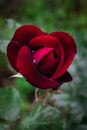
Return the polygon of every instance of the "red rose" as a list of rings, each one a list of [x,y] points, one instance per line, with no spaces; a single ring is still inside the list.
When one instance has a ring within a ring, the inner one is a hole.
[[[11,41],[8,45],[7,50],[7,55],[10,62],[12,66],[16,71],[20,73],[24,76],[26,80],[36,87],[38,88],[45,89],[51,88],[54,89],[58,87],[62,84],[66,82],[68,82],[72,80],[72,78],[70,74],[67,71],[68,68],[72,62],[77,51],[76,45],[74,39],[68,33],[64,32],[53,32],[49,34],[46,33],[42,31],[37,27],[32,25],[25,25],[17,29]]]

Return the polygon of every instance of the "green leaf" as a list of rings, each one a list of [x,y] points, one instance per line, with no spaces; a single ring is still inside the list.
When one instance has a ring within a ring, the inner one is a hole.
[[[7,127],[9,126],[1,123],[0,124],[0,130],[8,130],[9,127]]]
[[[10,121],[14,121],[15,120],[19,117],[21,108],[21,105],[20,96],[18,92],[15,88],[11,87],[3,87],[5,88],[0,88],[0,118],[3,119]]]
[[[22,99],[27,101],[27,99],[29,104],[29,101],[33,101],[31,100],[35,97],[33,97],[35,88],[30,84],[27,82],[26,81],[24,78],[15,78],[15,81],[14,81],[19,92]]]
[[[53,107],[49,106],[46,106],[38,105],[32,109],[25,117],[19,125],[17,130],[45,130],[43,129],[47,130],[51,129],[49,130],[58,130],[56,129],[60,130],[63,130],[63,126],[62,122],[63,123],[60,112],[59,110]]]

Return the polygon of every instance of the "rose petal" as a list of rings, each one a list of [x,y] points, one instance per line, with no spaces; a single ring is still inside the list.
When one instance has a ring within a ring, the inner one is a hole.
[[[69,72],[66,71],[62,76],[57,79],[58,82],[60,82],[60,84],[66,83],[72,81],[72,77]]]
[[[33,60],[35,63],[35,64],[40,72],[45,75],[47,76],[51,76],[51,75],[57,66],[58,64],[59,56],[57,51],[55,50],[57,49],[46,47],[48,48],[42,48],[37,51],[33,54]]]
[[[62,45],[64,49],[65,56],[64,57],[64,62],[61,68],[59,69],[58,67],[55,73],[53,74],[52,78],[55,79],[56,79],[65,73],[68,68],[72,62],[77,51],[76,45],[74,39],[72,38],[73,37],[68,34],[69,33],[62,32],[54,32],[49,35],[56,37],[55,38],[59,39],[59,40]]]
[[[37,67],[40,72],[45,75],[49,77],[51,77],[54,72],[55,71],[57,66],[58,66],[58,57],[54,57],[54,51],[52,51],[48,53],[39,63]]]
[[[64,52],[63,48],[60,43],[59,40],[52,36],[46,35],[48,36],[39,36],[35,38],[34,38],[29,42],[29,46],[31,49],[32,51],[32,49],[35,50],[39,49],[43,47],[50,47],[56,49],[59,53],[60,61],[58,67],[59,69],[61,67],[64,61]]]
[[[28,43],[32,38],[43,35],[46,35],[46,33],[45,33],[38,28],[38,27],[31,25],[24,25],[20,27],[16,30],[16,31],[12,39],[14,41],[16,41],[22,43],[24,45]]]
[[[35,67],[32,61],[31,54],[29,48],[26,46],[25,46],[21,48],[18,55],[17,60],[16,64],[17,62],[17,67],[20,73],[25,77],[27,81],[31,83],[33,85],[39,88],[43,89],[54,88],[59,86],[59,83],[56,81],[46,77],[39,73]]]
[[[13,68],[17,71],[16,63],[16,59],[18,54],[19,49],[21,48],[21,44],[18,42],[12,41],[8,44],[7,49],[7,56],[9,60],[9,61]]]
[[[66,62],[64,62],[65,64],[59,69],[61,70],[58,69],[56,70],[52,77],[52,79],[56,79],[64,74],[72,62],[74,58],[75,54],[76,53],[72,53],[72,54],[67,56]]]
[[[69,34],[65,32],[53,32],[49,34],[49,35],[53,36],[59,40],[62,45],[62,46],[64,49],[65,53],[67,53],[67,51],[72,51],[76,53],[77,51],[77,49],[76,44],[72,36]]]
[[[40,61],[41,60],[50,52],[54,50],[54,51],[57,51],[53,48],[47,47],[46,48],[42,48],[38,50],[34,53],[32,57],[33,57],[33,60],[36,60],[35,64],[37,65]],[[57,56],[58,56],[58,52],[56,52],[57,54]],[[58,58],[60,57],[58,57],[56,57]]]
[[[72,77],[68,71],[66,71],[62,76],[55,80],[58,81],[60,84],[60,86],[65,83],[67,83],[71,81],[72,81]],[[56,88],[52,89],[54,90],[58,89]]]

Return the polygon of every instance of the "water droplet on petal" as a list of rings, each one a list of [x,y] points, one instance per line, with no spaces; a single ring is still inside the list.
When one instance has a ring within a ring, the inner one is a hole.
[[[36,59],[33,59],[33,63],[36,63]]]
[[[32,51],[33,54],[35,51]]]

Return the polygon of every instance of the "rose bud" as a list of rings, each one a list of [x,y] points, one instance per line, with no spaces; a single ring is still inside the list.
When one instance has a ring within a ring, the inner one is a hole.
[[[71,76],[67,70],[71,64],[77,52],[77,48],[74,40],[72,36],[69,34],[65,32],[53,32],[49,34],[46,33],[37,27],[32,25],[25,25],[20,27],[16,30],[16,31],[12,39],[8,45],[7,49],[7,53],[8,59],[13,68],[19,73],[22,74],[25,79],[34,86],[41,89],[46,89],[50,88],[53,89],[58,88],[61,84],[72,81],[72,77]]]

